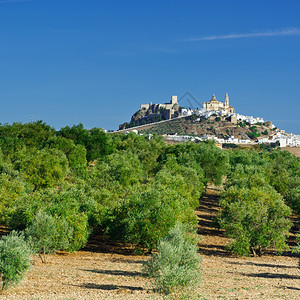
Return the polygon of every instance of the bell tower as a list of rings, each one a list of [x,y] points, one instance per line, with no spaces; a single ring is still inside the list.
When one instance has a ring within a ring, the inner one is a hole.
[[[228,108],[229,106],[229,98],[228,93],[226,93],[225,98],[225,108]]]

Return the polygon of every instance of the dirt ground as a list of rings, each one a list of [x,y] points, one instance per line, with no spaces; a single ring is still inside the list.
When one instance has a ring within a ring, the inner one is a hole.
[[[49,261],[46,265],[41,263],[38,258],[34,258],[35,264],[20,285],[5,292],[0,299],[119,299],[160,299],[161,297],[152,291],[148,281],[142,276],[141,267],[147,257],[133,254],[132,249],[127,248],[123,245],[112,244],[98,237],[93,237],[84,250],[69,254],[61,253],[49,256]],[[195,294],[200,294],[205,299],[300,299],[300,269],[298,269],[298,258],[288,252],[280,256],[269,254],[262,257],[253,257],[241,258],[230,256],[225,249],[225,244],[229,241],[224,236],[223,232],[213,228],[213,217],[218,209],[217,205],[218,198],[215,190],[210,190],[207,196],[203,198],[197,212],[199,219],[199,233],[202,237],[199,247],[202,258],[203,274],[202,279]],[[290,239],[291,244],[295,243],[293,234]]]
[[[298,157],[300,157],[300,147],[283,147],[285,148],[281,148],[281,150],[286,150]]]

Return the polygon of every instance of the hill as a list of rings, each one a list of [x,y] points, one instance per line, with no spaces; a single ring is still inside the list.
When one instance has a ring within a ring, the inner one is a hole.
[[[254,140],[258,137],[267,137],[275,133],[277,129],[271,129],[267,126],[261,123],[257,123],[256,125],[251,125],[244,121],[234,123],[228,118],[221,117],[214,115],[209,117],[208,119],[204,118],[198,118],[194,115],[185,117],[168,120],[167,121],[154,123],[143,126],[127,129],[128,130],[136,129],[143,134],[152,134],[163,135],[167,134],[174,135],[172,134],[197,136],[210,135],[226,139],[232,136],[239,139],[249,139]]]

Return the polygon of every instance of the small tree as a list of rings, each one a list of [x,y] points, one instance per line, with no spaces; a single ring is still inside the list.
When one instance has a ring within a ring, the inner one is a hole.
[[[180,223],[176,223],[176,225],[171,229],[166,237],[160,239],[158,245],[158,253],[152,255],[152,257],[146,264],[145,269],[146,273],[149,277],[154,279],[154,283],[157,290],[162,293],[168,294],[174,292],[178,289],[186,288],[199,280],[201,271],[200,264],[200,257],[197,252],[198,248],[195,242],[192,238],[188,236],[187,228]]]
[[[128,199],[121,200],[119,205],[109,211],[107,220],[105,221],[105,225],[107,232],[112,239],[134,244],[138,248],[147,248],[150,253],[156,246],[160,238],[166,235],[175,224],[178,221],[192,226],[197,224],[193,208],[189,204],[187,199],[183,197],[174,189],[168,188],[160,184],[150,184],[143,187],[147,191],[135,191],[130,195]]]
[[[232,238],[232,242],[229,247],[232,252],[242,255],[248,255],[252,252],[253,255],[262,255],[266,248],[273,247],[280,251],[287,248],[285,241],[292,224],[288,218],[291,214],[291,210],[284,202],[281,196],[271,187],[258,188],[254,187],[250,189],[234,187],[230,187],[223,195],[220,201],[220,205],[223,210],[219,213],[219,220],[221,228],[225,229],[228,236]]]
[[[31,225],[25,231],[28,238],[32,241],[33,245],[33,249],[39,254],[42,262],[45,263],[47,262],[46,254],[55,252],[57,250],[66,249],[69,245],[69,240],[70,230],[68,224],[63,220],[59,218],[56,219],[44,212],[39,211],[35,217]],[[64,228],[64,233],[61,229]]]
[[[32,250],[29,245],[26,241],[23,233],[19,233],[13,230],[9,235],[3,237],[0,241],[0,269],[1,287],[1,291],[11,286],[18,284],[24,277],[27,272],[31,266],[31,258]]]

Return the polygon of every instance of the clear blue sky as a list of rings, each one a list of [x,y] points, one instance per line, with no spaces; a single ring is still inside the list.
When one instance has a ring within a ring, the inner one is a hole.
[[[64,126],[83,123],[86,128],[99,127],[116,130],[119,124],[129,120],[141,103],[169,101],[171,95],[181,96],[188,90],[201,102],[209,100],[214,92],[218,100],[224,100],[225,92],[229,93],[231,103],[238,113],[259,116],[272,121],[281,128],[300,135],[300,0],[202,0],[195,1],[159,0],[144,1],[56,0],[0,0],[0,123],[29,122],[31,114],[34,120],[42,120],[58,129]]]

